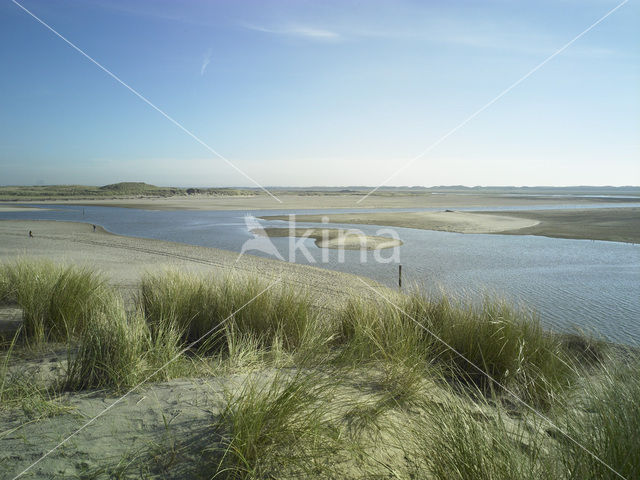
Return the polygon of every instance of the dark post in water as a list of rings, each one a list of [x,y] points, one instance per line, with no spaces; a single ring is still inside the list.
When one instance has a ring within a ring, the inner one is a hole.
[[[402,286],[402,266],[403,265],[399,264],[398,276],[398,280],[399,288],[403,287]]]

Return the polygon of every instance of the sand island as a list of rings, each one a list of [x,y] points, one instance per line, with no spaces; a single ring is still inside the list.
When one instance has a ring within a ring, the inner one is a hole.
[[[253,232],[259,234],[271,237],[306,237],[315,239],[315,244],[320,248],[355,250],[377,250],[396,247],[404,244],[401,240],[388,237],[366,235],[355,229],[301,228],[284,228],[270,227],[266,228],[254,229]]]

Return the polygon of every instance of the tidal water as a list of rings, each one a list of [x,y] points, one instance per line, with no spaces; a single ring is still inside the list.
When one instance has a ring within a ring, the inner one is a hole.
[[[398,250],[398,258],[392,258],[393,249],[379,251],[377,259],[371,251],[364,256],[358,251],[323,250],[318,248],[311,239],[304,240],[284,238],[271,239],[284,258],[295,262],[367,276],[390,286],[397,286],[398,262],[403,265],[403,285],[418,284],[434,295],[444,292],[472,301],[479,301],[487,295],[501,298],[537,312],[545,326],[560,331],[587,331],[616,342],[640,345],[640,245],[614,242],[558,239],[533,236],[464,234],[401,228],[394,228],[404,243]],[[287,222],[255,220],[257,216],[265,215],[319,213],[312,210],[276,211],[156,211],[105,207],[58,206],[51,210],[0,213],[0,219],[36,219],[85,222],[99,225],[116,234],[173,241],[240,252],[245,241],[255,237],[247,229],[258,221],[264,226],[286,226]],[[374,235],[383,227],[362,225],[332,225],[357,228],[366,234]],[[291,241],[306,247],[308,257],[298,248],[290,258]],[[257,251],[246,252],[267,257],[270,255]],[[301,223],[296,226],[319,226],[311,223]],[[509,209],[491,207],[490,211]]]

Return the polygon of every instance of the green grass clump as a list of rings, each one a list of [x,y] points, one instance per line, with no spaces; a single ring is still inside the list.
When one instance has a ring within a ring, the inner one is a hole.
[[[82,390],[100,388],[120,390],[130,387],[143,380],[150,382],[157,381],[164,381],[177,376],[190,376],[197,370],[192,361],[185,357],[181,334],[172,324],[161,324],[151,329],[140,311],[126,313],[121,298],[114,295],[105,309],[93,314],[90,327],[82,331],[77,341],[71,344],[68,366],[63,388],[71,390]]]
[[[20,260],[13,263],[2,265],[0,277],[4,286],[3,298],[5,303],[16,303],[23,309],[23,333],[28,340],[38,344],[46,339],[46,327],[50,301],[53,288],[62,271],[61,267],[49,261],[38,261]]]
[[[24,336],[30,343],[37,344],[47,340],[64,340],[81,332],[95,314],[104,308],[113,292],[102,276],[90,269],[72,265],[65,267],[49,261],[20,260],[15,262],[2,265],[0,269],[0,294],[5,303],[14,303],[22,308],[24,325],[23,330]]]
[[[206,351],[219,350],[227,343],[229,329],[240,335],[252,334],[267,347],[276,339],[283,342],[284,348],[292,350],[301,347],[310,332],[311,325],[315,323],[317,316],[306,294],[278,285],[264,291],[270,285],[253,277],[230,276],[210,279],[170,272],[162,275],[146,276],[142,281],[140,299],[141,306],[152,329],[169,324],[182,333],[184,343],[188,344],[197,340],[209,331],[214,330],[200,348]]]
[[[339,313],[338,321],[340,332],[339,340],[344,346],[344,357],[349,362],[375,360],[392,360],[401,362],[410,361],[417,362],[426,361],[428,340],[426,332],[409,317],[382,300],[360,299],[351,299]]]
[[[48,329],[59,340],[65,339],[69,336],[73,336],[82,332],[91,324],[93,316],[98,315],[108,308],[114,294],[113,290],[107,285],[104,277],[89,268],[70,266],[62,271],[53,286],[49,303],[48,318]]]
[[[339,318],[342,340],[349,358],[362,360],[384,358],[415,365],[419,363],[435,363],[449,371],[450,376],[479,387],[488,392],[492,389],[500,390],[499,383],[526,401],[542,406],[551,405],[554,396],[570,384],[575,374],[568,355],[559,338],[543,330],[537,318],[514,310],[503,303],[488,300],[480,307],[458,305],[445,298],[437,301],[432,301],[418,293],[391,295],[390,302],[370,300],[351,300],[343,310]]]
[[[311,478],[326,467],[320,465],[335,453],[335,439],[326,421],[329,404],[327,397],[330,390],[326,379],[322,379],[316,374],[298,374],[289,376],[278,374],[264,382],[258,378],[247,377],[243,386],[236,394],[231,396],[217,426],[218,432],[221,438],[220,447],[211,450],[214,460],[212,469],[215,476],[230,479],[291,477],[296,478]]]
[[[640,364],[631,361],[632,351],[625,352],[626,364],[611,363],[601,342],[578,335],[555,335],[543,330],[536,317],[491,300],[477,306],[463,305],[447,299],[431,300],[418,293],[385,292],[388,301],[348,297],[342,307],[318,306],[320,300],[283,284],[272,286],[253,277],[229,276],[210,279],[177,273],[144,276],[135,312],[127,312],[119,295],[105,285],[101,277],[90,270],[44,262],[22,261],[0,267],[0,299],[23,307],[28,340],[38,341],[61,338],[68,342],[68,363],[64,378],[46,379],[51,385],[38,384],[12,357],[20,332],[0,359],[0,409],[17,407],[40,416],[63,410],[56,397],[61,387],[70,390],[102,389],[125,390],[141,382],[216,372],[228,390],[226,401],[212,430],[206,421],[195,429],[198,435],[168,456],[167,470],[196,457],[193,467],[206,478],[411,478],[507,480],[582,479],[618,478],[604,463],[627,478],[640,478]],[[545,407],[545,421],[512,397],[511,393],[539,409]],[[213,333],[189,351],[188,346],[213,329]],[[29,344],[20,346],[26,354],[32,351]]]
[[[404,445],[407,457],[413,465],[413,478],[433,478],[439,480],[545,480],[551,478],[561,478],[553,458],[544,449],[544,434],[535,427],[527,429],[510,421],[504,411],[492,409],[485,403],[476,408],[470,398],[465,403],[452,400],[438,404],[425,404],[420,407],[426,413],[414,421],[410,427]]]
[[[582,395],[573,405],[578,408],[569,411],[567,417],[567,434],[579,444],[567,440],[563,440],[563,461],[569,479],[619,479],[620,475],[626,479],[640,478],[640,363],[637,359],[627,364],[615,363],[608,365],[600,375],[585,385]]]
[[[134,385],[145,372],[144,357],[148,331],[144,319],[137,315],[128,318],[120,300],[114,297],[108,309],[93,316],[91,320],[91,327],[84,330],[79,340],[76,352],[70,354],[64,385],[65,389],[78,390],[96,388],[110,388],[118,390]]]
[[[492,389],[502,390],[486,374],[524,400],[540,406],[549,406],[557,394],[570,385],[574,378],[575,371],[566,352],[557,336],[545,331],[536,317],[514,309],[501,302],[486,300],[480,308],[455,305],[446,299],[431,303],[418,295],[413,295],[409,300],[408,308],[414,316],[449,345],[434,341],[431,346],[432,354],[442,363],[450,367],[451,373],[480,386],[483,390]],[[450,347],[460,353],[465,359],[453,352]],[[471,363],[480,368],[483,372],[478,371]]]

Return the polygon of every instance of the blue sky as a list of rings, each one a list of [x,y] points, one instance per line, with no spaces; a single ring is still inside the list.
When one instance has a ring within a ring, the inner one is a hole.
[[[16,0],[263,185],[377,185],[618,4],[607,0],[516,1],[218,1]],[[389,182],[393,185],[640,185],[640,1],[632,0]],[[10,1],[2,0],[0,9],[0,184],[72,183],[103,184],[119,181],[144,181],[162,185],[251,186],[250,182],[79,54]]]

